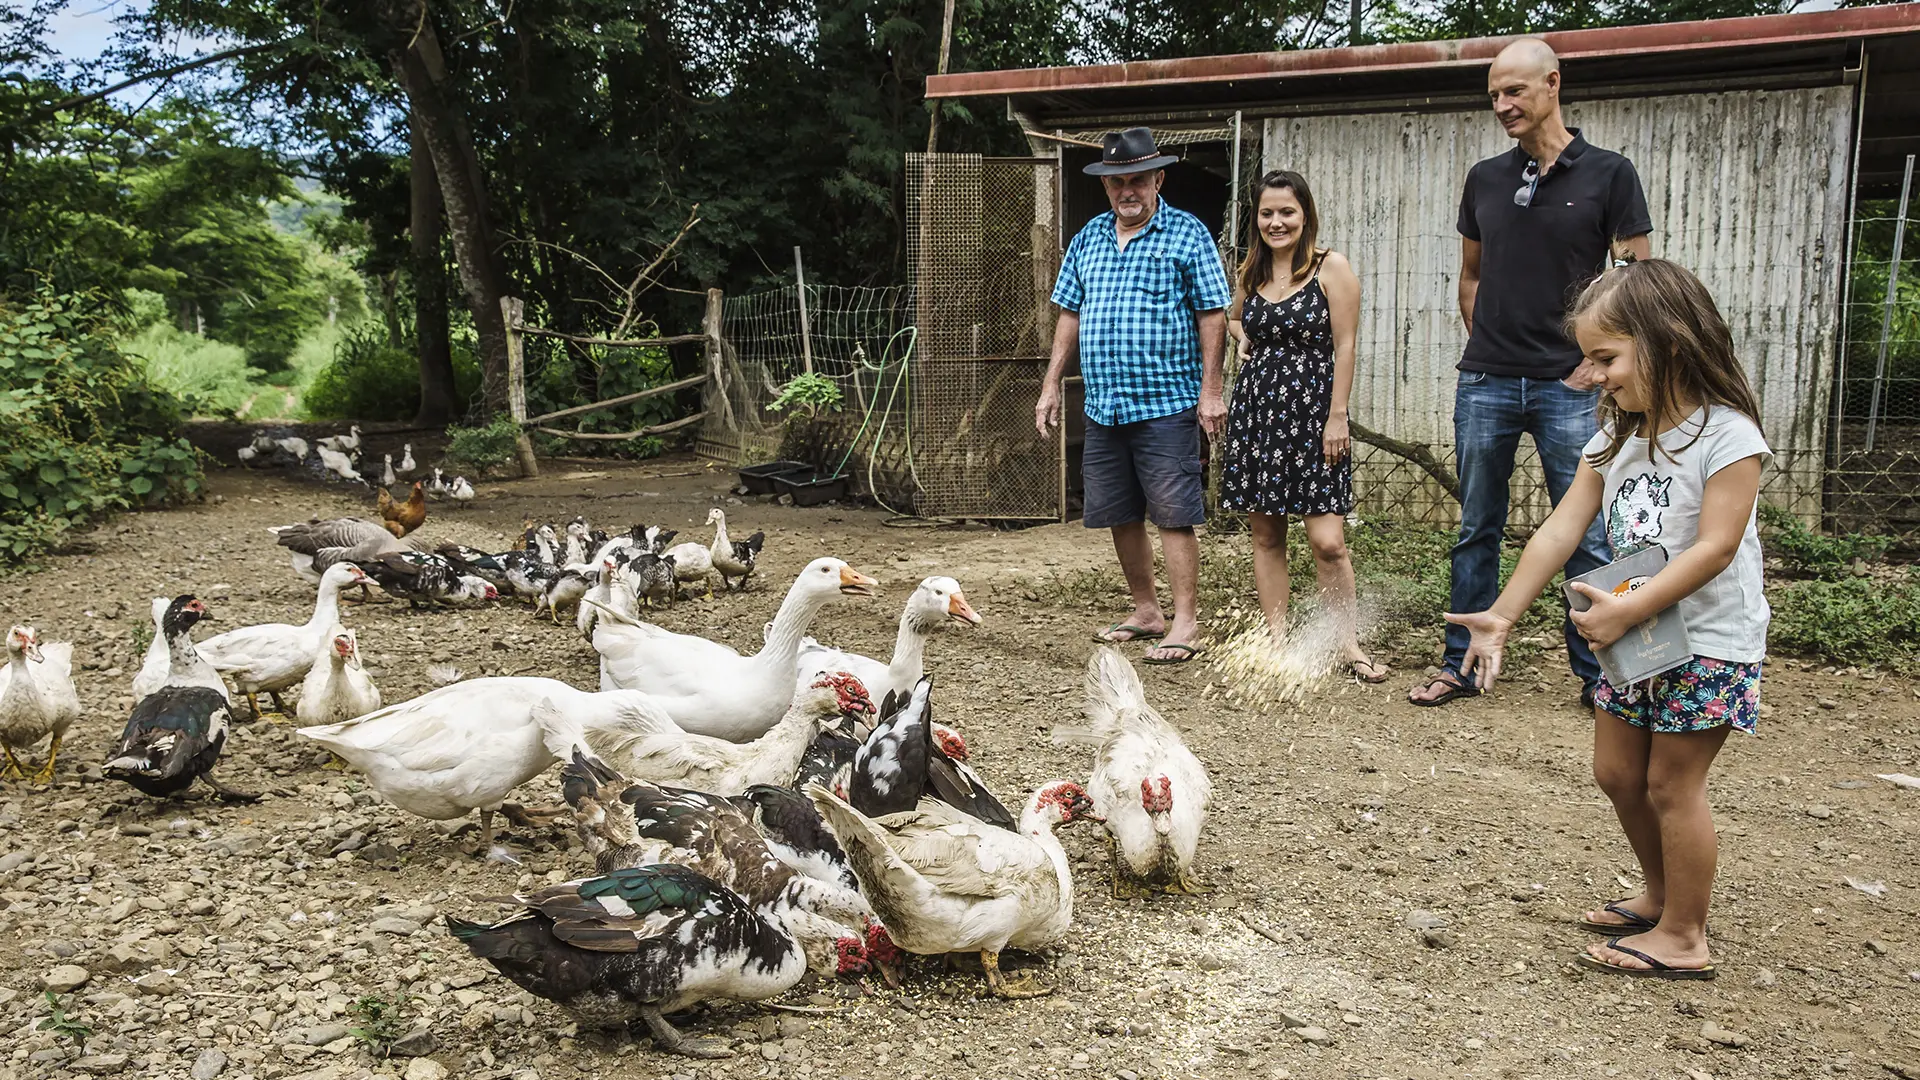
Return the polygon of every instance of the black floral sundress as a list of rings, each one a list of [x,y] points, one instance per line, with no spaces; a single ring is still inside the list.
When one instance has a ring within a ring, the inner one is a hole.
[[[1334,369],[1334,351],[1329,307],[1317,275],[1306,286],[1275,304],[1256,292],[1248,297],[1241,313],[1248,354],[1233,388],[1223,452],[1221,504],[1228,509],[1277,515],[1348,514],[1353,508],[1350,456],[1329,467],[1323,457],[1323,435],[1331,404]]]

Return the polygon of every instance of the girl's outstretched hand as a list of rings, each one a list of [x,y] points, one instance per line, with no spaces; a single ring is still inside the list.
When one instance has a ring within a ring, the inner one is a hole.
[[[1468,628],[1471,635],[1469,647],[1462,663],[1463,674],[1473,677],[1475,685],[1483,691],[1491,689],[1500,672],[1505,643],[1513,623],[1489,611],[1467,614],[1446,613],[1444,617],[1448,622]]]

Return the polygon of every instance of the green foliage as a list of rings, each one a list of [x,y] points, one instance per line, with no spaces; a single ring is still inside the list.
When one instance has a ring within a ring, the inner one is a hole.
[[[407,1034],[407,1020],[414,1007],[414,998],[404,991],[392,997],[381,995],[366,995],[353,1002],[348,1011],[356,1022],[348,1028],[351,1035],[365,1044],[376,1056],[385,1057],[391,1053],[392,1045]]]
[[[519,427],[510,416],[501,413],[484,425],[473,427],[449,426],[447,432],[449,441],[444,456],[447,466],[482,475],[505,466],[516,458]]]
[[[82,304],[71,297],[43,297],[17,307],[0,302],[0,427],[8,436],[0,451],[0,558],[13,565],[57,543],[63,532],[111,510],[175,501],[199,494],[202,474],[196,454],[174,435],[184,412],[181,399],[149,381],[143,367],[115,348],[97,303]]]
[[[1852,577],[1842,580],[1812,580],[1780,583],[1768,591],[1773,613],[1768,645],[1776,652],[1810,655],[1849,665],[1883,665],[1910,672],[1920,667],[1920,580],[1910,570],[1900,577]]]
[[[1839,582],[1854,577],[1856,561],[1871,563],[1881,560],[1891,545],[1891,538],[1865,534],[1823,535],[1810,529],[1795,515],[1773,504],[1763,502],[1758,509],[1759,523],[1763,531],[1764,551],[1779,560],[1780,566],[1789,576]]]
[[[839,412],[843,404],[843,393],[837,381],[829,377],[815,373],[806,373],[796,376],[782,386],[774,399],[765,406],[767,411],[780,412],[790,408],[797,410],[795,414],[811,421],[824,411]]]
[[[89,1025],[71,1017],[66,1011],[65,1004],[61,996],[49,990],[44,992],[50,1015],[36,1025],[37,1030],[53,1032],[56,1036],[68,1039],[77,1044],[83,1044],[92,1034],[94,1029]]]
[[[154,322],[119,343],[124,352],[145,362],[150,380],[180,396],[194,414],[233,417],[242,417],[260,390],[258,383],[265,373],[247,364],[247,353],[239,347],[182,331],[166,322]]]
[[[385,328],[377,322],[367,322],[341,331],[329,362],[310,377],[302,396],[302,408],[311,419],[408,420],[418,412],[420,395],[418,361],[409,348],[390,345]],[[456,400],[466,401],[477,395],[481,378],[478,364],[469,351],[454,349]]]

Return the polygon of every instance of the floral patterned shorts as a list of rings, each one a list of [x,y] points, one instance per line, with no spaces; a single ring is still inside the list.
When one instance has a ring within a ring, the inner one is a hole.
[[[1613,687],[1603,676],[1594,689],[1595,706],[1631,725],[1657,733],[1683,733],[1707,730],[1724,725],[1747,734],[1754,734],[1759,714],[1761,663],[1740,663],[1699,656],[1688,663],[1645,681],[1622,688]]]

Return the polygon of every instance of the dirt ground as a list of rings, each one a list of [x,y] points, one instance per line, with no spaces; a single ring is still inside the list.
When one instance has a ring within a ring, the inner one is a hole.
[[[1920,773],[1920,683],[1873,673],[1770,664],[1761,735],[1729,744],[1711,788],[1724,843],[1711,938],[1722,975],[1716,983],[1654,984],[1580,971],[1569,958],[1588,939],[1568,923],[1580,910],[1635,891],[1633,860],[1589,774],[1589,728],[1561,654],[1545,653],[1496,695],[1434,711],[1412,708],[1403,691],[1432,654],[1401,652],[1386,686],[1328,683],[1299,706],[1260,716],[1209,695],[1209,665],[1144,669],[1150,694],[1210,768],[1217,798],[1200,853],[1208,896],[1117,902],[1109,896],[1105,848],[1091,826],[1063,832],[1076,864],[1075,926],[1059,955],[1032,959],[1060,993],[1016,1003],[979,998],[977,976],[918,967],[902,993],[806,987],[788,999],[817,1012],[720,1007],[689,1021],[696,1032],[736,1035],[740,1056],[716,1063],[665,1057],[626,1037],[576,1031],[561,1010],[524,994],[447,937],[436,916],[492,914],[477,898],[591,871],[565,827],[507,836],[522,866],[477,858],[463,835],[391,809],[281,724],[240,725],[220,771],[229,785],[271,793],[257,806],[152,801],[97,775],[124,721],[148,597],[194,591],[226,626],[308,617],[313,592],[291,573],[265,526],[363,510],[345,490],[278,476],[216,469],[208,504],[124,517],[90,533],[39,572],[0,579],[0,616],[74,643],[84,704],[53,787],[0,786],[0,1075],[253,1076],[851,1078],[1224,1077],[1920,1077],[1920,793],[1875,778],[1875,773]],[[901,601],[923,575],[956,576],[986,623],[935,639],[936,715],[966,732],[981,771],[1011,803],[1047,778],[1084,776],[1086,754],[1051,744],[1050,725],[1077,716],[1090,631],[1122,613],[1054,599],[1048,576],[1112,562],[1105,538],[1074,525],[1021,530],[887,528],[879,513],[835,506],[799,509],[731,498],[732,473],[680,457],[634,465],[550,463],[542,480],[489,483],[470,507],[434,510],[422,534],[503,541],[527,519],[665,523],[697,536],[709,505],[726,505],[734,532],[767,531],[761,575],[747,594],[676,606],[661,622],[751,650],[796,569],[818,555],[837,554],[885,583],[879,600],[835,603],[814,626],[819,638],[886,656]],[[389,703],[429,690],[428,666],[451,663],[467,676],[539,673],[594,688],[594,653],[571,628],[535,622],[516,604],[433,614],[376,603],[346,612]],[[412,994],[410,1056],[376,1059],[345,1029],[356,998]],[[69,1020],[92,1027],[83,1047],[44,1029],[43,981],[76,978],[87,979],[63,1004]],[[557,801],[552,773],[520,792],[531,804]],[[1401,628],[1404,642],[1438,642],[1438,628]]]

